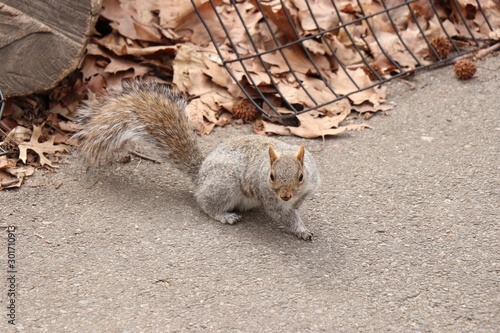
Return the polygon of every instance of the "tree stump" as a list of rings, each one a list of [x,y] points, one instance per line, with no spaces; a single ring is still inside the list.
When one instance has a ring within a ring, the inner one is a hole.
[[[79,64],[92,31],[99,15],[103,0],[0,0],[0,89],[5,97],[18,96],[45,91],[54,87],[60,81],[76,69]]]

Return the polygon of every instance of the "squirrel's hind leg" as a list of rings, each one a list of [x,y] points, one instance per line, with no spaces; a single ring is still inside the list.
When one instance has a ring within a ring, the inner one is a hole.
[[[226,224],[234,224],[240,221],[243,217],[243,216],[232,211],[236,207],[234,200],[237,196],[230,188],[220,189],[217,191],[213,188],[209,191],[204,190],[200,187],[195,193],[196,199],[203,211],[212,218]],[[219,195],[223,193],[223,196]]]

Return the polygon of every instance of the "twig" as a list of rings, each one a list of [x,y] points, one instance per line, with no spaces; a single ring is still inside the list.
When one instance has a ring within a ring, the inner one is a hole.
[[[35,232],[35,236],[36,236],[45,241],[46,243],[51,244],[52,244],[52,241],[46,240],[44,236],[43,238],[43,236],[36,233]]]
[[[130,151],[130,153],[135,155],[143,159],[153,161],[155,163],[161,164],[162,162],[161,160],[155,159],[151,157],[145,155],[135,151]]]
[[[401,82],[409,86],[410,90],[414,90],[416,88],[416,84],[412,82],[406,80],[402,78],[396,78],[396,81]]]
[[[52,123],[44,123],[45,126],[45,124],[53,129],[57,132],[62,135],[66,135],[66,133],[59,128],[55,127]]]
[[[47,184],[35,184],[33,185],[27,185],[27,187],[29,187],[33,188],[47,186]]]
[[[322,135],[322,145],[320,149],[309,149],[310,152],[320,152],[324,150],[326,145],[326,142],[325,135]]]
[[[9,140],[16,145],[19,145],[19,143],[15,141],[15,140],[8,136],[8,132],[7,134],[3,129],[0,128],[0,133],[5,136],[4,143],[7,140]],[[0,121],[0,124],[4,122],[2,121]]]
[[[95,180],[94,183],[93,182],[90,186],[84,187],[82,188],[85,189],[90,189],[101,179],[99,178]]]
[[[487,55],[488,54],[493,52],[500,48],[500,43],[497,43],[485,49],[480,50],[478,51],[476,56],[477,58],[481,58]]]

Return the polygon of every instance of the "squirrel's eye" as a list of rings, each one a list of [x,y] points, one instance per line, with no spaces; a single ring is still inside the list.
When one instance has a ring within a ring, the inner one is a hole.
[[[270,179],[273,183],[275,179],[275,178],[273,174],[271,172],[270,177]]]
[[[298,178],[299,182],[302,182],[304,179],[303,173],[300,173]]]

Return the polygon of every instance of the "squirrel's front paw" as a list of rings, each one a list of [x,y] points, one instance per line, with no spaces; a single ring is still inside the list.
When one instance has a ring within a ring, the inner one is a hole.
[[[302,231],[298,231],[294,232],[295,235],[301,239],[308,241],[312,241],[313,233],[306,229]]]
[[[234,213],[228,213],[224,215],[217,219],[221,222],[225,224],[234,224],[240,221],[243,217],[244,216]]]

